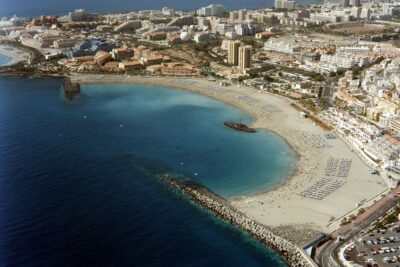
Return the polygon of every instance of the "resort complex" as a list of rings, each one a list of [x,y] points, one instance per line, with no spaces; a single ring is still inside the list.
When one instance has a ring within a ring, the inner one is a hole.
[[[145,157],[133,152],[126,156],[131,164],[171,189],[180,193],[215,216],[277,252],[289,266],[400,266],[400,60],[400,2],[390,1],[329,0],[316,3],[297,2],[290,0],[276,0],[263,7],[234,10],[217,3],[181,10],[166,7],[146,10],[127,10],[123,12],[97,12],[80,8],[61,15],[49,14],[22,18],[15,15],[0,20],[0,80],[11,76],[24,78],[15,82],[36,77],[62,80],[66,106],[62,112],[73,109],[92,98],[109,113],[103,114],[105,122],[111,117],[113,106],[119,103],[129,109],[129,102],[142,99],[148,109],[165,108],[165,114],[173,110],[188,117],[181,120],[165,119],[169,124],[160,123],[166,136],[177,125],[187,123],[187,132],[194,135],[190,123],[198,123],[199,112],[209,109],[210,117],[218,118],[215,104],[189,97],[189,92],[228,104],[249,115],[223,116],[224,120],[214,124],[206,124],[200,129],[228,131],[239,145],[247,138],[280,138],[283,149],[257,152],[272,157],[265,164],[262,180],[254,182],[250,171],[239,177],[227,167],[221,171],[221,181],[209,181],[196,171],[184,168],[203,156],[207,163],[219,170],[213,155],[223,159],[222,140],[209,140],[210,149],[199,154],[194,148],[186,162],[171,163],[171,158],[153,168],[147,167],[160,161],[163,148],[180,152],[185,141],[197,142],[190,135],[174,144],[152,139],[151,133],[143,142],[156,143],[158,147]],[[184,90],[188,94],[164,100],[164,93],[152,95],[150,100],[138,93],[121,102],[118,94],[133,85],[157,92],[153,87]],[[108,102],[100,97],[101,88],[116,84],[116,91],[106,91],[115,102]],[[247,155],[244,150],[239,163],[251,168],[256,152]],[[70,134],[63,123],[56,124],[58,139]],[[122,121],[129,116],[121,112],[117,129],[122,131],[130,126]],[[138,126],[134,131],[155,127],[150,116],[145,126]],[[222,181],[229,181],[232,191],[223,191]],[[90,115],[82,114],[83,120],[89,124]],[[193,114],[184,109],[194,103]],[[148,111],[142,110],[137,113],[147,118]],[[65,142],[78,138],[76,134],[66,138]],[[243,191],[232,188],[243,183]],[[174,108],[166,105],[179,102]],[[280,163],[276,170],[270,166]],[[230,176],[238,178],[231,183]],[[102,128],[105,136],[110,132]],[[97,117],[93,124],[100,123]]]

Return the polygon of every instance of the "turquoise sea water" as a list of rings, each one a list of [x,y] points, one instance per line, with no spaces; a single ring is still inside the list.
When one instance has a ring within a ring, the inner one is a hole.
[[[129,153],[133,153],[138,157],[161,163],[172,170],[177,171],[195,179],[223,196],[235,196],[264,190],[282,182],[282,178],[289,175],[294,164],[294,155],[283,140],[278,136],[270,132],[259,131],[255,134],[248,134],[230,129],[223,125],[224,121],[230,120],[250,122],[250,117],[243,112],[225,104],[206,97],[183,91],[138,85],[122,84],[113,85],[105,84],[84,85],[82,93],[74,102],[88,101],[84,108],[88,105],[94,104],[95,117],[109,118],[115,121],[115,126],[123,124],[124,129],[117,129],[119,138],[125,138],[124,143],[130,141]],[[116,128],[111,125],[103,131],[114,135]],[[75,112],[79,112],[79,107],[75,107]],[[132,133],[136,134],[131,138]]]
[[[11,59],[11,57],[1,54],[0,55],[0,66],[1,66],[8,63]]]
[[[273,251],[265,248],[240,231],[223,223],[156,180],[153,175],[161,169],[184,174],[225,196],[237,195],[276,185],[293,167],[296,158],[287,145],[276,135],[261,131],[256,134],[238,132],[223,126],[224,120],[251,119],[241,111],[205,97],[178,90],[136,85],[82,85],[82,92],[71,101],[65,100],[59,80],[42,78],[24,79],[3,76],[0,80],[0,233],[0,266],[273,266],[286,266],[282,259]]]

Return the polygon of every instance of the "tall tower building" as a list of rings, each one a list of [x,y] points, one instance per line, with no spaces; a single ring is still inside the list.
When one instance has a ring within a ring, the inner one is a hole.
[[[283,4],[283,1],[285,0],[275,0],[274,3],[274,5],[275,9],[279,9],[282,8]]]
[[[236,11],[231,11],[230,14],[230,21],[233,22],[238,20],[239,18],[239,13]]]
[[[343,8],[348,7],[350,6],[350,0],[343,0],[341,1],[342,7],[345,7]]]
[[[360,15],[361,20],[362,19],[365,19],[370,20],[371,18],[371,14],[372,12],[370,8],[362,8]]]
[[[362,9],[361,7],[352,7],[351,10],[351,16],[353,16],[353,18],[358,19],[360,18],[360,16]]]
[[[295,1],[293,0],[275,0],[274,3],[275,10],[276,9],[286,9],[291,10],[295,8]]]
[[[355,7],[361,6],[361,0],[352,0],[352,6]]]
[[[239,9],[238,14],[239,19],[241,22],[246,20],[246,16],[247,10],[240,10]]]
[[[295,8],[295,1],[287,0],[285,0],[283,4],[283,8],[290,10],[296,9]]]
[[[242,70],[246,69],[251,67],[252,63],[252,46],[248,45],[246,46],[241,46],[239,49],[239,68]]]
[[[241,42],[239,41],[230,41],[229,45],[228,56],[228,63],[237,66],[239,63],[239,49],[241,45]]]

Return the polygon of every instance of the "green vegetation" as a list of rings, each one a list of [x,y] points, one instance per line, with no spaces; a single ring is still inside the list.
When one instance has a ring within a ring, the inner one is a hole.
[[[15,72],[28,73],[35,72],[36,69],[34,67],[27,65],[23,62],[20,62],[15,64],[11,66],[10,66]]]
[[[397,220],[397,216],[393,213],[391,214],[390,214],[384,219],[383,223],[386,224],[395,222],[399,221]]]
[[[319,105],[322,110],[325,110],[329,108],[330,106],[331,108],[331,104],[330,99],[326,98],[320,98],[319,101]]]
[[[303,99],[299,100],[299,103],[303,106],[308,110],[313,111],[311,112],[316,112],[317,110],[317,108],[313,100],[311,99]]]
[[[382,228],[384,226],[382,222],[380,221],[374,223],[374,228],[377,229]]]
[[[167,54],[171,57],[179,61],[184,61],[196,66],[205,68],[209,67],[211,62],[215,62],[222,65],[226,65],[223,57],[217,54],[212,52],[212,49],[221,45],[221,40],[212,40],[212,41],[200,43],[195,43],[193,42],[176,45],[172,48],[168,48],[165,52]]]
[[[219,46],[221,45],[221,41],[217,40],[213,40],[213,41],[199,43],[195,43],[193,46],[193,48],[195,51],[202,52],[207,52],[214,47]]]
[[[346,102],[338,98],[335,98],[333,101],[333,106],[337,107],[342,110],[349,110],[349,107]]]
[[[374,65],[378,64],[382,63],[380,62],[385,58],[381,57],[378,57],[375,61],[370,63],[370,64],[367,65],[362,67],[358,67],[352,68],[353,75],[356,76],[360,75],[363,71]],[[344,71],[343,70],[340,76],[342,76],[344,73]]]
[[[275,79],[268,75],[265,75],[263,78],[263,80],[270,82],[277,82],[276,79]]]
[[[400,213],[400,200],[398,200],[393,212],[389,214],[381,221],[379,221],[374,224],[374,228],[376,229],[383,228],[385,225],[399,221],[398,218],[398,217]]]
[[[350,222],[345,216],[341,221],[340,225],[343,226],[349,224]]]
[[[302,70],[302,69],[286,67],[287,66],[280,66],[279,68],[284,71],[287,72],[294,73],[310,77],[311,78],[316,81],[324,81],[325,79],[325,78],[322,74],[315,72]]]
[[[362,214],[365,213],[365,209],[363,208],[359,209],[359,211],[357,212],[357,216]]]

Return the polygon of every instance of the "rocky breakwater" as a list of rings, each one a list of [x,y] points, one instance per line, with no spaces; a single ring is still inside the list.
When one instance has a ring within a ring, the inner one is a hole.
[[[298,247],[287,240],[273,233],[269,228],[250,219],[231,206],[229,204],[226,200],[218,196],[203,186],[193,181],[177,179],[167,175],[160,175],[161,179],[167,184],[176,188],[205,208],[214,213],[215,215],[247,232],[249,234],[254,238],[280,254],[290,266],[295,267],[316,266]]]
[[[64,77],[64,88],[65,92],[75,93],[79,93],[80,91],[80,84],[76,82],[72,82],[71,78],[67,77]]]
[[[72,81],[70,77],[64,77],[64,84],[63,82],[64,92],[65,98],[68,100],[72,100],[75,94],[81,93],[80,92],[80,84],[76,82],[72,82]]]
[[[233,129],[240,131],[252,133],[256,132],[256,130],[247,126],[247,125],[240,123],[228,121],[224,122],[224,125]]]

